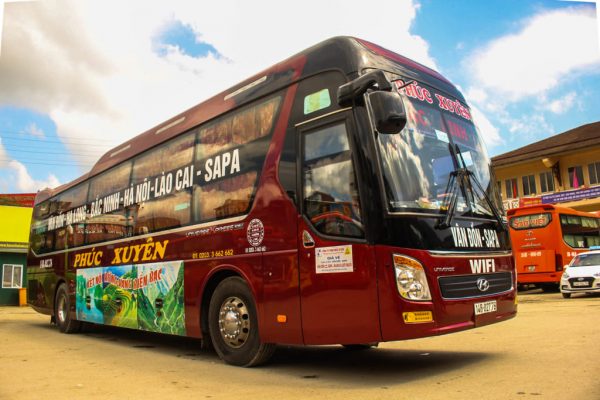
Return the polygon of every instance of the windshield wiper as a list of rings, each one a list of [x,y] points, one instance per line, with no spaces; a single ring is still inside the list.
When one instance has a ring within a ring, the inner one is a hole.
[[[449,143],[449,149],[455,165],[455,170],[450,173],[446,191],[450,196],[446,214],[443,219],[436,224],[436,228],[440,229],[449,228],[456,208],[459,186],[463,191],[463,195],[472,208],[475,203],[473,184],[481,193],[489,206],[492,213],[502,230],[507,230],[500,212],[494,203],[483,188],[481,184],[474,173],[468,169],[458,146]],[[469,201],[465,192],[467,188],[473,197],[473,202]]]
[[[446,195],[444,202],[445,206],[441,206],[447,210],[444,218],[438,221],[435,227],[439,229],[444,229],[450,227],[451,222],[455,212],[459,189],[464,189],[464,185],[465,177],[471,172],[465,167],[459,167],[450,173],[448,183],[445,191]]]
[[[507,228],[502,217],[501,213],[496,206],[482,186],[473,172],[468,170],[467,176],[470,177],[470,182],[475,184],[475,185],[479,190],[488,204],[493,215],[497,221],[502,230],[507,230]]]

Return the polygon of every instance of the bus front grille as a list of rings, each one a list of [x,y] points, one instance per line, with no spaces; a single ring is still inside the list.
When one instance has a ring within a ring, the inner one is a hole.
[[[438,278],[438,281],[442,297],[446,299],[459,299],[486,296],[506,292],[513,289],[512,272],[499,272],[496,273],[469,275],[443,276]]]

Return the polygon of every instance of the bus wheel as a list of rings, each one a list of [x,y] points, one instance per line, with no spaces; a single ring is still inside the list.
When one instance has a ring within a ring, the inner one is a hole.
[[[275,349],[275,344],[260,343],[256,306],[251,292],[245,281],[239,277],[229,277],[221,282],[214,291],[210,301],[208,317],[210,334],[213,346],[220,358],[229,364],[246,367],[252,367],[266,362],[272,355]]]
[[[371,342],[373,343],[355,344],[344,344],[342,345],[346,350],[355,351],[365,350],[375,348],[377,348],[379,343],[377,342]]]
[[[66,284],[62,283],[59,287],[56,294],[55,303],[55,322],[61,333],[78,333],[81,327],[81,323],[75,320],[70,317],[70,302]]]
[[[562,297],[566,299],[566,298],[570,298],[571,297],[571,293],[562,293]]]

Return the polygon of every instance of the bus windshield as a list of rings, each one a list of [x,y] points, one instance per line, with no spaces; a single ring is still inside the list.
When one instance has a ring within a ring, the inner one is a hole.
[[[383,178],[390,212],[424,212],[444,213],[447,207],[446,202],[451,190],[448,186],[450,174],[458,168],[463,166],[470,170],[493,203],[500,209],[498,198],[492,183],[489,159],[476,128],[472,121],[469,109],[458,101],[450,98],[421,83],[411,82],[407,85],[401,80],[395,80],[395,84],[403,99],[407,115],[407,124],[399,134],[379,135],[377,139],[380,153]],[[486,217],[495,215],[481,190],[475,190],[475,185],[470,185],[472,190],[462,186],[457,199],[456,208],[457,215],[481,216]],[[454,156],[452,148],[456,149]]]

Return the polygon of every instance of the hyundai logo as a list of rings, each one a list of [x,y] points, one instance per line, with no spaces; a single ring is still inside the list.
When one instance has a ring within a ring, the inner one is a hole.
[[[482,292],[484,292],[488,290],[490,286],[489,282],[487,279],[483,278],[479,278],[476,282],[477,288]]]

